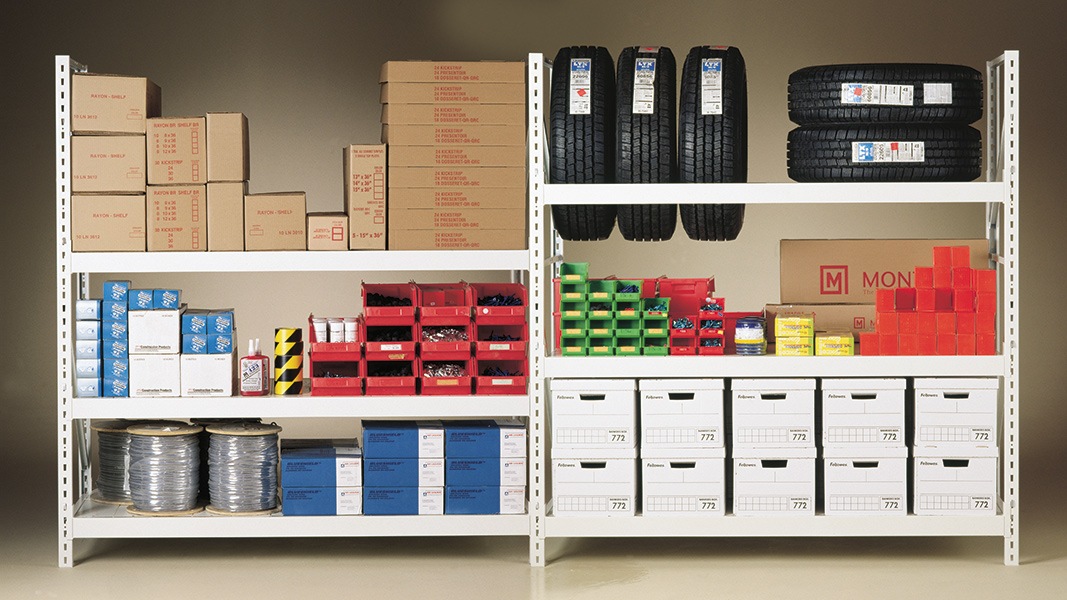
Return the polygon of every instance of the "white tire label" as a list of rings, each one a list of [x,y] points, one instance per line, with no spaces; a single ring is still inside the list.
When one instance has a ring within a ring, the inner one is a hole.
[[[656,58],[637,58],[635,64],[632,109],[633,114],[653,114],[654,110],[656,63]]]
[[[908,85],[889,85],[862,83],[841,83],[841,104],[913,106],[914,101],[914,86]]]
[[[591,114],[591,59],[570,59],[569,105],[569,114],[573,115],[586,114]]]
[[[924,142],[852,142],[852,163],[860,163],[924,162]]]
[[[701,64],[701,115],[723,115],[722,71],[723,70],[722,59],[704,58]]]
[[[938,104],[952,104],[952,83],[923,83],[923,105]]]

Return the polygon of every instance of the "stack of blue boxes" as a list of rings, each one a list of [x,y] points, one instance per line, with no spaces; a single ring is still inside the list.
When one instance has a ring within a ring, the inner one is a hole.
[[[317,440],[282,440],[281,456],[282,513],[289,516],[310,515],[358,515],[362,513],[362,453],[355,439]]]
[[[125,397],[129,395],[128,310],[129,281],[106,281],[103,287],[103,300],[90,299],[77,301],[75,311],[76,322],[75,331],[75,345],[76,395],[80,397],[92,396]]]
[[[522,514],[526,512],[527,442],[525,425],[518,421],[456,421],[445,425],[446,487],[445,514]]]
[[[413,422],[389,421],[364,421],[363,428],[364,471],[363,478],[363,512],[367,515],[409,515],[444,514],[444,429],[440,421]]]
[[[183,313],[181,323],[182,345],[182,354],[230,354],[234,349],[234,313],[232,309],[188,309]]]

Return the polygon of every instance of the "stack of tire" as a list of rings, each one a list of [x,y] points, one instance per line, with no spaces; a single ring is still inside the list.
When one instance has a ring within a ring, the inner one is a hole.
[[[747,101],[745,63],[739,51],[733,47],[705,46],[692,48],[683,65],[680,106],[676,105],[676,65],[673,53],[666,47],[627,47],[620,53],[616,77],[609,52],[603,47],[574,46],[560,49],[553,62],[550,111],[550,183],[693,183],[744,182],[747,177]],[[629,241],[668,241],[676,230],[678,207],[673,204],[626,205],[599,204],[579,206],[553,205],[552,210],[554,226],[564,241],[607,240],[618,221],[620,233]],[[735,240],[743,223],[744,205],[681,206],[682,224],[690,238],[698,240]],[[678,114],[682,122],[676,138]]]
[[[981,174],[981,137],[979,131],[969,126],[982,117],[983,94],[982,75],[976,70],[966,66],[931,64],[848,64],[807,67],[794,72],[789,77],[789,118],[800,126],[790,132],[788,138],[788,174],[791,179],[802,182],[853,181],[972,181]]]

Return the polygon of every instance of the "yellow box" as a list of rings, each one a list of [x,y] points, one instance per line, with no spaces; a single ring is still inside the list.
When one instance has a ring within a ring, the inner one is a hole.
[[[803,337],[810,338],[814,336],[814,317],[811,313],[801,315],[778,315],[775,319],[775,337]]]
[[[818,332],[815,337],[815,355],[820,356],[854,356],[854,335],[849,331],[829,331],[827,332]]]
[[[813,356],[813,339],[810,337],[785,337],[779,336],[776,338],[775,351],[776,356]]]

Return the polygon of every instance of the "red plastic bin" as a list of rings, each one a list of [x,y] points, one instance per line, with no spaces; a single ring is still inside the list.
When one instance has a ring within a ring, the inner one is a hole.
[[[362,362],[341,362],[319,361],[309,358],[309,366],[311,374],[311,396],[363,396],[363,384],[364,380],[361,376]],[[330,372],[333,376],[324,376]]]
[[[340,362],[349,361],[360,361],[362,352],[362,330],[357,325],[357,342],[334,342],[318,341],[313,324],[314,314],[308,316],[309,347],[309,358],[322,361]]]
[[[524,285],[516,283],[480,283],[470,285],[474,295],[474,321],[479,324],[488,325],[520,325],[526,323],[526,308],[528,304],[527,291]],[[519,298],[523,303],[519,306],[484,306],[480,304],[482,298],[493,296],[498,294],[507,295],[513,295]]]
[[[527,390],[527,362],[523,360],[482,360],[476,358],[473,364],[474,372],[474,394],[479,395],[518,395],[525,394]],[[483,375],[483,370],[488,367],[498,367],[508,372],[519,373],[519,375]]]
[[[713,278],[692,278],[688,279],[670,278],[659,278],[657,282],[658,296],[670,298],[670,313],[672,317],[676,314],[685,316],[696,315],[707,300],[713,297],[715,287]]]
[[[416,395],[416,361],[407,361],[413,375],[407,376],[381,376],[376,374],[376,369],[383,368],[396,368],[399,363],[391,361],[366,361],[366,396],[397,396]]]
[[[416,284],[418,292],[418,321],[425,325],[462,325],[470,322],[474,300],[470,286],[464,282],[459,283],[429,284]]]
[[[469,322],[463,325],[444,325],[447,327],[461,329],[466,333],[467,341],[427,341],[423,338],[425,329],[432,329],[443,326],[437,325],[429,325],[421,323],[416,325],[419,358],[436,361],[469,360],[472,355],[472,327]]]
[[[697,355],[697,345],[696,338],[692,337],[674,337],[670,338],[669,355]]]
[[[471,359],[460,361],[431,361],[419,359],[417,365],[421,389],[421,395],[471,395],[472,391]],[[459,377],[428,377],[423,374],[425,364],[435,362],[463,363],[467,374]]]
[[[414,283],[398,284],[373,284],[364,282],[361,287],[364,310],[364,317],[369,326],[395,326],[414,325],[418,298],[418,291]],[[410,306],[394,306],[387,307],[367,305],[367,296],[373,293],[410,300]]]
[[[391,326],[371,325],[361,318],[360,323],[360,336],[364,341],[366,361],[411,361],[416,358],[415,325],[405,326]],[[407,341],[370,341],[373,336],[371,329],[378,327],[403,327],[410,330]]]
[[[502,361],[526,361],[529,335],[527,323],[520,325],[513,325],[499,326],[474,324],[474,350],[475,358],[479,360]],[[493,341],[487,340],[491,334],[503,334],[519,338],[519,341]],[[560,338],[557,333],[556,339]]]

